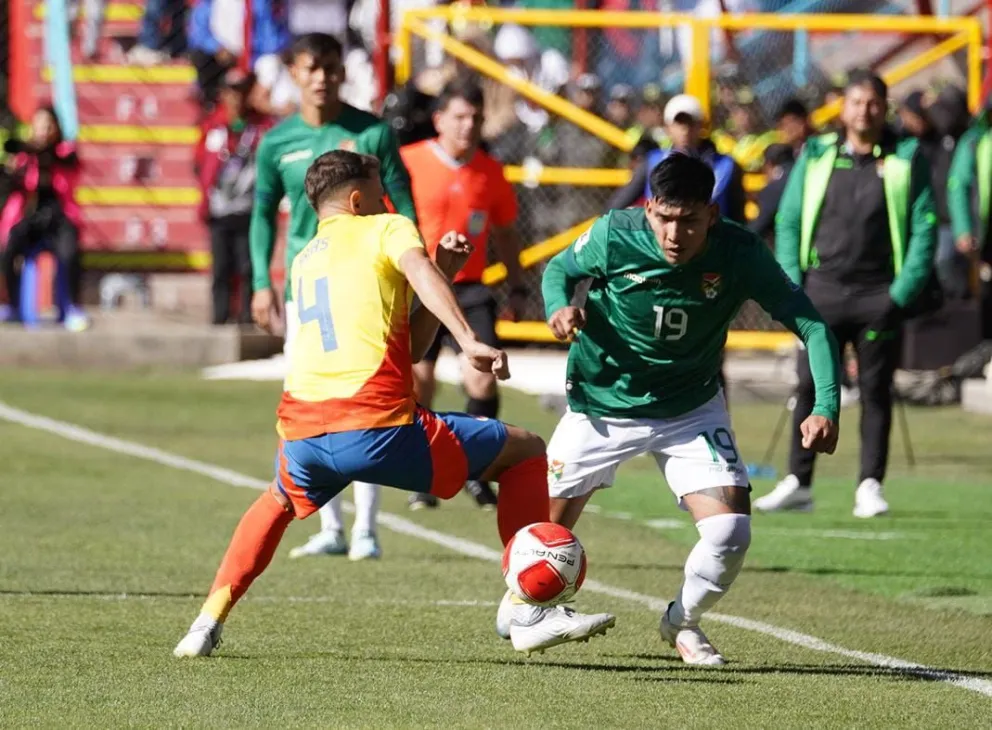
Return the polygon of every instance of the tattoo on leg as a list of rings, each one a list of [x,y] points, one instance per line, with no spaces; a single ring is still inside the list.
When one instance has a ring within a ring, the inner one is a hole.
[[[723,487],[715,487],[699,490],[695,493],[707,496],[743,514],[751,515],[750,505],[749,492],[746,488],[734,486],[725,486]]]

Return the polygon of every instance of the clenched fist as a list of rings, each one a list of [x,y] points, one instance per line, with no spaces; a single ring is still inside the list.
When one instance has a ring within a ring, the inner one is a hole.
[[[450,279],[457,274],[475,249],[465,236],[455,231],[448,231],[441,239],[435,252],[435,262],[443,274]]]
[[[575,306],[566,306],[555,312],[548,320],[548,325],[556,338],[561,341],[565,341],[571,338],[573,334],[584,327],[586,323],[585,313],[583,309]]]

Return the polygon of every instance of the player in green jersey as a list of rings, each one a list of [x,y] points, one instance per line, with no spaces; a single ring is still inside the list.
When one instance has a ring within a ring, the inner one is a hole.
[[[715,176],[706,164],[690,156],[672,155],[650,173],[651,196],[643,209],[615,210],[602,217],[570,247],[550,261],[542,279],[549,327],[559,339],[573,338],[567,368],[568,407],[548,446],[552,519],[573,528],[594,490],[611,486],[618,465],[639,454],[652,453],[680,505],[692,515],[701,538],[687,559],[683,586],[660,620],[661,635],[690,664],[720,665],[725,661],[698,627],[700,617],[724,595],[740,571],[750,542],[750,487],[744,461],[737,449],[724,397],[719,386],[720,357],[730,325],[742,304],[751,298],[801,338],[808,350],[816,389],[815,407],[802,425],[804,447],[832,454],[837,444],[839,405],[839,355],[829,330],[802,290],[790,282],[763,241],[746,229],[720,217],[716,206],[710,203]],[[587,277],[593,280],[584,308],[570,304],[576,284]]]
[[[280,305],[271,285],[270,265],[275,243],[278,208],[284,196],[289,199],[290,213],[286,249],[285,271],[289,271],[294,258],[316,234],[318,220],[304,193],[304,177],[312,162],[328,150],[345,149],[378,157],[382,186],[397,212],[416,222],[409,177],[399,154],[397,141],[389,125],[377,117],[350,106],[339,99],[339,90],[344,78],[341,44],[330,35],[315,33],[301,36],[291,48],[291,73],[301,92],[300,112],[289,117],[264,135],[257,152],[256,198],[251,220],[250,249],[253,274],[252,316],[256,323],[270,331],[279,316]],[[322,531],[291,553],[292,557],[317,554],[348,554],[354,560],[379,557],[380,550],[375,532],[378,486],[355,482],[356,515],[350,550],[344,536],[340,495],[320,510]],[[288,358],[299,323],[294,303],[290,300],[291,286],[285,286],[285,352]]]

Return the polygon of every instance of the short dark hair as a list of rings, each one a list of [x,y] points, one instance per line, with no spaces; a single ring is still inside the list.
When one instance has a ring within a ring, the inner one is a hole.
[[[483,88],[475,76],[470,77],[454,80],[445,85],[438,96],[434,106],[436,112],[444,112],[454,99],[461,99],[473,106],[482,109],[484,102]]]
[[[295,39],[290,48],[289,58],[294,62],[301,54],[308,54],[317,59],[333,54],[339,58],[343,58],[343,48],[341,42],[333,36],[323,33],[307,33]]]
[[[672,153],[652,170],[649,177],[649,187],[652,198],[670,204],[680,206],[688,206],[711,201],[715,183],[714,173],[708,165],[698,158],[680,153]]]
[[[782,104],[777,113],[775,119],[779,121],[786,117],[797,117],[803,119],[807,119],[809,115],[806,105],[799,98],[791,98]]]
[[[321,203],[349,183],[362,180],[367,180],[378,174],[380,165],[379,161],[376,157],[343,150],[334,150],[321,155],[311,164],[305,176],[304,187],[307,198],[314,210],[318,211]]]
[[[844,87],[845,92],[855,87],[870,87],[881,99],[886,100],[888,96],[888,88],[886,83],[878,75],[867,69],[858,69],[851,72]]]

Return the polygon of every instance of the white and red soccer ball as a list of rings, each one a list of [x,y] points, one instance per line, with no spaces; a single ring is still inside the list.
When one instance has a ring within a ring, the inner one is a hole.
[[[564,526],[549,522],[532,524],[520,529],[505,547],[502,559],[502,571],[508,588],[520,599],[532,605],[549,606],[569,600],[580,588],[585,578],[587,562],[584,549],[575,535]]]

